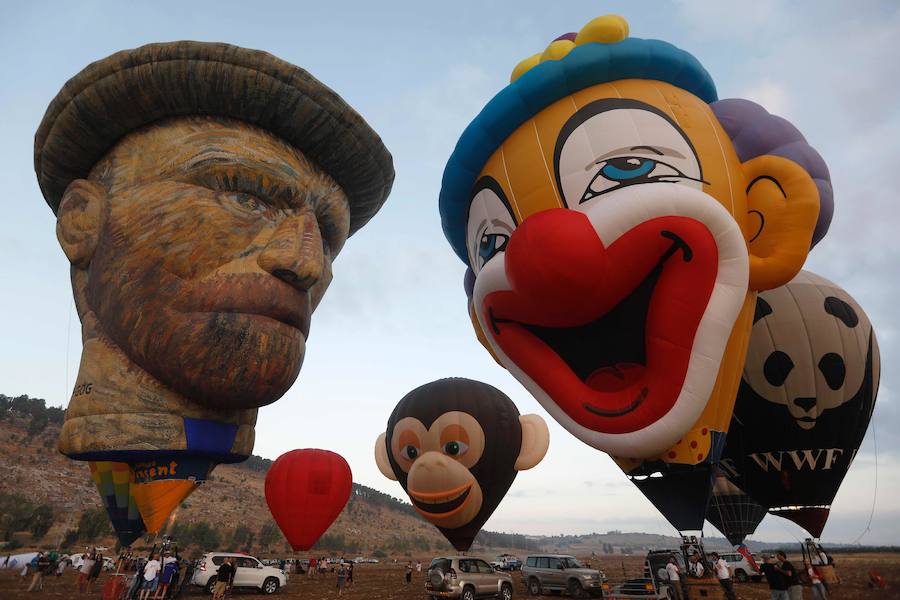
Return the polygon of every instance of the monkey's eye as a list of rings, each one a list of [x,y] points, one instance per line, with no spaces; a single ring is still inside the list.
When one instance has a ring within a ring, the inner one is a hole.
[[[446,455],[453,456],[458,456],[463,455],[467,451],[468,447],[464,442],[458,441],[448,441],[444,446],[444,451]]]
[[[418,457],[419,451],[415,446],[411,445],[407,445],[402,449],[400,453],[402,457],[414,461]]]

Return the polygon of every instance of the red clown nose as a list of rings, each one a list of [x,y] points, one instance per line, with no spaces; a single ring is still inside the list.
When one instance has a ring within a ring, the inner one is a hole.
[[[265,493],[267,504],[276,522],[295,551],[305,551],[312,547],[338,516],[348,501],[352,485],[352,474],[349,466],[344,458],[330,451],[314,449],[292,450],[280,456],[270,468],[265,479]]]

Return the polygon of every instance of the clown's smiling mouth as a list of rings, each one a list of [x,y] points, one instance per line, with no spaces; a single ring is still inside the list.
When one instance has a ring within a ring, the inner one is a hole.
[[[447,492],[429,493],[420,493],[409,490],[409,495],[415,507],[422,512],[434,515],[441,515],[455,510],[463,505],[466,501],[472,488],[472,483],[465,485],[461,491],[459,488]]]
[[[607,313],[586,324],[572,327],[546,327],[498,318],[489,310],[491,326],[496,334],[501,333],[498,324],[517,323],[554,351],[587,387],[600,391],[623,390],[642,378],[647,363],[646,352],[646,325],[650,304],[658,281],[667,261],[679,252],[684,263],[693,260],[693,253],[689,245],[678,235],[665,229],[659,234],[673,242],[657,264],[629,295]],[[617,417],[632,412],[648,397],[649,389],[642,386],[629,404],[615,408],[605,409],[588,402],[581,404],[586,411],[602,417]]]

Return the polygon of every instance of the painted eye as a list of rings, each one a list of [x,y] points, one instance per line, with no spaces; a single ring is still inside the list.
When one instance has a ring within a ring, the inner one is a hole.
[[[841,356],[835,353],[824,354],[817,365],[825,378],[827,385],[833,390],[837,390],[843,385],[846,373],[845,364]]]
[[[407,445],[402,449],[400,453],[402,457],[408,460],[414,460],[418,457],[419,453],[419,449],[412,445]]]
[[[777,387],[783,385],[791,371],[793,370],[794,364],[790,357],[785,353],[780,351],[773,351],[766,360],[763,367],[763,372],[766,379],[770,384]]]
[[[496,233],[484,233],[481,237],[478,249],[479,258],[482,266],[498,253],[504,250],[509,240],[509,236],[504,234]]]
[[[453,456],[460,456],[464,454],[469,447],[463,442],[459,441],[448,441],[444,446],[444,451],[446,455]]]
[[[691,179],[675,168],[667,164],[651,158],[630,156],[625,156],[608,159],[599,164],[603,164],[588,185],[581,198],[580,203],[584,203],[604,193],[629,185],[657,182],[676,182],[685,179]]]
[[[626,181],[644,176],[653,171],[657,164],[655,160],[646,158],[632,157],[622,157],[608,160],[605,165],[601,168],[600,173],[608,179],[615,181]]]

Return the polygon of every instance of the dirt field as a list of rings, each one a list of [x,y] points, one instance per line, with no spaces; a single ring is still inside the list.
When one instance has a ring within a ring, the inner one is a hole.
[[[900,599],[900,554],[862,554],[858,555],[837,555],[836,559],[842,584],[833,588],[832,600],[869,600]],[[384,565],[360,565],[355,569],[353,586],[344,590],[342,600],[424,600],[425,566],[428,562],[423,556],[423,573],[413,573],[413,582],[409,586],[404,583],[404,563]],[[25,593],[29,578],[22,580],[17,574],[4,570],[0,573],[0,600],[13,600],[31,598],[102,598],[100,591],[108,575],[104,575],[92,595],[78,596],[75,590],[75,573],[70,570],[60,578],[46,577],[43,592]],[[334,575],[310,577],[291,574],[288,585],[274,597],[286,600],[324,600],[337,598]],[[642,559],[635,557],[604,557],[593,561],[595,567],[599,566],[613,580],[621,578],[623,571],[629,575],[639,573]],[[737,595],[741,600],[768,600],[770,597],[765,583],[735,584]],[[890,587],[886,590],[871,590],[867,585],[869,569],[875,569],[888,580]],[[518,574],[513,576],[515,587],[514,597],[523,598],[528,596]],[[239,591],[230,597],[239,598],[258,597],[254,591]],[[206,597],[198,589],[185,597],[198,599]],[[813,598],[807,589],[803,597],[809,600]]]

